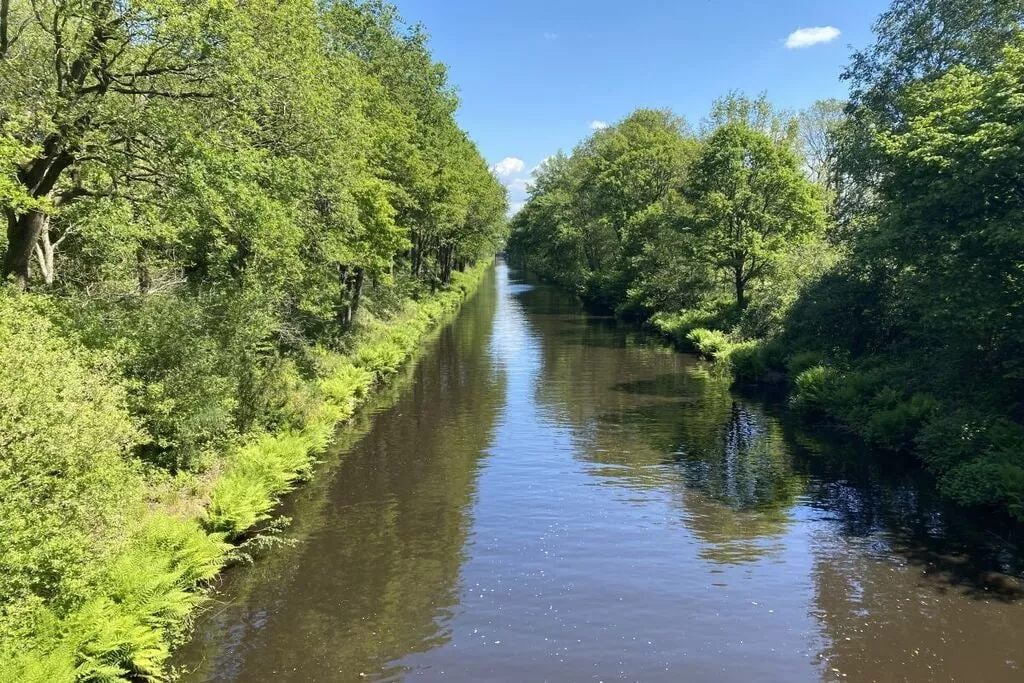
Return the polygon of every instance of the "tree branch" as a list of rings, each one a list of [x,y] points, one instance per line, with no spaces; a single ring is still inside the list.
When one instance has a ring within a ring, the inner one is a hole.
[[[110,90],[117,93],[133,95],[161,97],[171,99],[212,99],[219,96],[215,93],[210,92],[188,91],[177,92],[152,89],[112,86]]]

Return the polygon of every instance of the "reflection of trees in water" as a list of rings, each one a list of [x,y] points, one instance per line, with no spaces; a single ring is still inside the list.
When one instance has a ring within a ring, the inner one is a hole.
[[[797,465],[810,476],[806,502],[819,511],[810,549],[814,557],[814,614],[826,638],[821,675],[831,680],[891,680],[954,680],[1021,681],[1021,673],[1006,663],[1020,657],[1019,644],[1024,636],[1024,616],[1020,611],[1021,583],[1012,576],[1024,574],[1024,563],[1013,536],[1019,536],[1019,527],[952,508],[938,496],[930,480],[911,462],[893,456],[884,460],[854,441],[786,423],[786,434],[797,447]]]
[[[803,488],[803,479],[794,473],[792,457],[778,425],[754,407],[733,401],[723,425],[682,437],[676,459],[683,469],[689,485],[704,492],[713,499],[735,510],[763,510],[790,507]]]
[[[704,558],[718,562],[731,563],[755,560],[774,547],[772,540],[784,534],[791,508],[804,487],[804,478],[796,473],[780,426],[754,404],[734,399],[725,379],[708,374],[704,365],[603,320],[595,323],[581,314],[578,305],[551,288],[540,286],[518,296],[542,346],[543,367],[536,397],[554,421],[571,425],[581,458],[602,465],[590,472],[622,487],[672,490],[688,527],[705,543]]]
[[[773,404],[730,392],[727,381],[711,375],[688,357],[648,345],[648,340],[607,320],[587,318],[573,298],[543,285],[517,295],[543,348],[543,369],[536,396],[555,421],[570,424],[582,458],[608,466],[591,471],[621,486],[675,490],[674,482],[685,482],[685,489],[677,494],[689,527],[724,558],[756,558],[785,532],[790,510],[803,493],[809,505],[829,512],[838,533],[849,536],[884,535],[886,548],[917,564],[939,567],[955,583],[993,591],[989,576],[994,569],[1017,574],[1024,572],[1020,554],[1007,537],[1020,534],[1009,529],[992,530],[991,521],[974,519],[959,509],[951,514],[917,464],[891,455],[881,459],[856,441],[827,430],[817,432],[800,425]]]
[[[823,430],[816,432],[786,421],[786,437],[796,445],[798,467],[809,475],[808,504],[826,512],[835,532],[845,537],[872,538],[891,552],[897,552],[912,564],[940,569],[956,584],[965,589],[993,592],[993,574],[1024,575],[1024,539],[1020,525],[1004,518],[956,508],[938,494],[930,477],[908,457],[889,456],[883,459],[859,442]]]
[[[536,395],[555,421],[571,425],[580,457],[596,465],[589,471],[614,486],[668,491],[680,507],[686,526],[704,543],[700,556],[712,562],[734,564],[757,560],[781,545],[799,499],[813,557],[814,615],[823,636],[821,678],[828,680],[1022,680],[1022,661],[1018,643],[1024,642],[1024,617],[1021,613],[1022,583],[1012,577],[1024,575],[1019,527],[947,508],[917,464],[892,455],[881,459],[852,438],[799,426],[773,404],[738,397],[683,357],[642,348],[612,326],[581,321],[577,308],[557,305],[550,293],[534,292],[541,309],[525,308],[543,346],[544,367]]]
[[[781,545],[772,541],[784,535],[791,518],[790,511],[806,485],[804,479],[793,471],[792,456],[783,438],[778,424],[753,405],[731,401],[728,408],[720,407],[716,421],[705,420],[679,434],[679,445],[673,457],[689,489],[681,501],[687,525],[708,545],[702,552],[702,558],[722,563],[733,563],[754,561]]]
[[[446,623],[458,601],[458,581],[470,524],[469,513],[475,489],[479,458],[489,444],[503,404],[504,376],[487,355],[498,296],[492,281],[483,286],[455,324],[443,332],[433,348],[421,358],[411,382],[375,417],[371,428],[355,436],[352,450],[325,463],[316,479],[293,496],[288,512],[296,521],[290,533],[301,541],[297,548],[278,550],[252,567],[235,573],[225,594],[228,605],[204,619],[193,642],[181,655],[185,667],[200,667],[195,679],[208,680],[219,674],[236,681],[264,681],[276,674],[289,680],[326,678],[349,680],[364,672],[374,677],[398,657],[427,650],[449,639]]]

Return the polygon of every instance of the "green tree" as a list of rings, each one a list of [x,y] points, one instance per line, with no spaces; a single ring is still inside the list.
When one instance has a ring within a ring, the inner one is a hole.
[[[516,219],[512,249],[529,256],[539,270],[575,288],[593,305],[614,311],[630,298],[627,291],[641,264],[649,237],[646,231],[656,224],[641,218],[651,207],[666,198],[682,184],[696,147],[683,120],[668,111],[640,109],[615,126],[597,132],[574,150],[570,158],[559,155],[550,159],[539,173],[530,194],[531,200]]]
[[[750,284],[771,274],[782,251],[789,245],[821,232],[825,223],[819,194],[814,186],[802,173],[799,160],[786,143],[776,143],[768,136],[741,122],[723,124],[705,140],[686,189],[687,195],[694,206],[699,239],[710,262],[727,273],[733,288],[737,307],[742,310],[748,303],[747,292]]]
[[[124,186],[145,186],[163,174],[160,161],[173,158],[171,130],[203,102],[203,107],[229,103],[235,83],[246,77],[234,66],[246,63],[237,59],[248,46],[244,13],[221,3],[203,2],[186,5],[169,0],[82,3],[61,0],[51,3],[12,0],[0,9],[0,125],[21,148],[13,163],[21,202],[6,206],[7,240],[2,276],[12,277],[22,289],[28,284],[30,263],[37,246],[49,247],[49,218],[73,201],[88,197],[122,195]],[[46,271],[49,258],[40,261]]]

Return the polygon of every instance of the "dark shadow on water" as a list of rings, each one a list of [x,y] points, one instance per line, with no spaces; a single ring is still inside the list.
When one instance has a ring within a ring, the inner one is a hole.
[[[785,511],[802,504],[816,510],[821,520],[835,526],[841,536],[878,544],[921,571],[921,582],[941,591],[956,591],[975,598],[1012,602],[1024,599],[1024,538],[1020,525],[1006,518],[956,508],[939,495],[932,480],[909,455],[883,456],[854,437],[826,425],[805,425],[768,391],[716,392],[712,385],[696,393],[694,377],[682,374],[614,384],[613,391],[667,400],[602,413],[595,418],[599,429],[629,430],[663,454],[661,462],[675,468],[683,487],[737,514],[764,513],[765,533],[776,534]],[[705,503],[700,514],[688,512],[688,525],[706,518],[716,519],[717,529],[698,530],[699,535],[720,545],[730,543],[724,511],[711,516]],[[631,476],[628,468],[620,470],[620,476]],[[754,527],[748,523],[744,535]]]
[[[685,374],[672,374],[660,375],[652,379],[647,379],[616,383],[612,388],[614,391],[645,396],[650,396],[679,399],[681,403],[691,403],[699,399],[694,396],[688,396],[687,391],[692,385],[693,379]]]
[[[791,415],[781,420],[788,440],[793,444],[796,465],[811,481],[806,494],[810,505],[824,512],[827,518],[839,527],[843,536],[865,538],[884,535],[893,550],[922,571],[923,581],[938,588],[954,589],[972,597],[1016,601],[1024,598],[1024,537],[1020,525],[1004,516],[956,507],[940,496],[932,479],[910,456],[894,454],[885,459],[852,436],[839,434],[827,427],[802,425]]]

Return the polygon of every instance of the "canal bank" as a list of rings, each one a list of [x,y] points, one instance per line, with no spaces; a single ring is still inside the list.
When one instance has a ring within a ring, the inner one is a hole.
[[[704,364],[603,319],[587,315],[572,298],[502,265],[387,396],[325,456],[322,475],[288,500],[294,546],[278,548],[254,567],[229,572],[215,608],[207,613],[177,660],[186,681],[509,680],[1018,680],[1016,652],[1024,631],[1024,615],[1014,586],[1024,564],[1010,534],[978,527],[942,503],[926,481],[897,467],[868,466],[858,444],[800,428],[778,405],[736,394]]]

